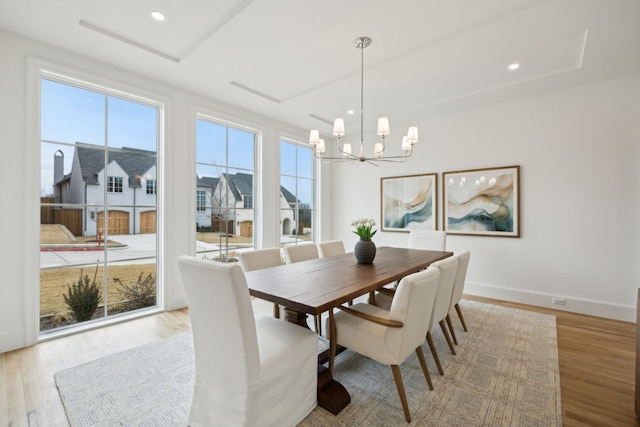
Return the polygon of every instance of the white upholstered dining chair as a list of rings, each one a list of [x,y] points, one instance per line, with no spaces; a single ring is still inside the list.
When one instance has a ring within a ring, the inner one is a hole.
[[[470,253],[467,249],[456,254],[458,260],[458,264],[449,307],[448,313],[446,317],[446,321],[451,333],[452,338],[455,344],[458,344],[452,322],[450,313],[455,308],[461,323],[465,332],[467,331],[467,328],[459,303],[462,299],[470,257]]]
[[[285,257],[286,263],[294,263],[319,258],[318,250],[316,244],[312,243],[305,243],[303,244],[291,245],[284,247]]]
[[[249,251],[239,253],[239,262],[244,272],[267,268],[282,265],[282,260],[280,250],[279,248],[266,248]],[[273,314],[275,318],[280,318],[280,306],[275,302],[273,309]]]
[[[431,264],[430,268],[438,268],[440,272],[440,276],[438,284],[438,288],[434,303],[433,309],[429,323],[426,339],[439,372],[442,376],[444,374],[431,333],[436,324],[439,325],[446,340],[452,354],[456,355],[445,321],[448,311],[457,269],[458,260],[455,255]]]
[[[290,264],[319,258],[319,252],[316,244],[312,243],[305,243],[303,244],[291,245],[284,248],[286,263]],[[314,318],[314,326],[316,331],[319,335],[322,334],[321,315],[316,315]],[[300,285],[304,287],[304,284]]]
[[[190,256],[179,256],[178,264],[184,285],[191,319],[195,357],[195,382],[189,421],[190,427],[231,426],[295,426],[317,405],[317,335],[308,329],[267,316],[254,316],[245,276],[240,266],[195,258]]]
[[[410,231],[408,247],[411,249],[435,250],[444,251],[446,247],[446,232],[439,230],[431,230],[411,229]]]
[[[380,363],[391,367],[407,422],[411,422],[411,418],[399,366],[415,351],[419,360],[429,388],[433,387],[421,346],[424,341],[439,280],[440,271],[436,268],[430,268],[404,277],[399,283],[389,310],[368,304],[359,303],[349,307],[340,306],[340,311],[334,314],[331,312],[326,326],[329,331],[331,346],[329,366],[331,370],[334,364],[336,345],[340,345],[359,353]]]
[[[426,269],[438,268],[440,272],[438,287],[432,309],[431,316],[428,321],[428,326],[426,334],[426,339],[439,372],[442,376],[444,374],[431,333],[437,323],[440,327],[452,353],[455,354],[455,350],[453,344],[449,335],[445,319],[448,313],[449,305],[457,269],[458,260],[456,256],[452,256],[433,263]],[[396,291],[393,289],[380,289],[375,295],[375,304],[382,308],[388,309],[391,305]]]
[[[333,240],[331,241],[318,242],[317,245],[319,256],[321,258],[332,256],[340,255],[345,253],[345,249],[344,244],[342,240]]]

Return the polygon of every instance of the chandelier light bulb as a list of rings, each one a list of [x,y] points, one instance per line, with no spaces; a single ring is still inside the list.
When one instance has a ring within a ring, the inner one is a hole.
[[[414,144],[418,141],[418,128],[414,126],[408,128],[407,139],[409,143],[413,145]]]
[[[319,131],[320,130],[311,130],[310,132],[309,143],[315,148],[318,144],[320,140]]]
[[[374,149],[374,153],[378,158],[382,156],[384,153],[384,148],[382,143],[379,142],[375,144]]]
[[[377,132],[378,135],[383,136],[389,135],[390,131],[389,122],[387,117],[382,117],[378,119]]]
[[[334,121],[333,135],[340,137],[344,136],[345,132],[345,128],[344,121],[342,118],[336,118]]]
[[[402,141],[401,148],[403,150],[406,152],[412,149],[412,145],[411,142],[409,142],[408,136],[404,136]]]

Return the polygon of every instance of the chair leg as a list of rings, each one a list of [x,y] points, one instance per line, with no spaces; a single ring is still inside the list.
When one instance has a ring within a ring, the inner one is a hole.
[[[398,365],[391,365],[391,367],[394,377],[400,398],[407,422],[411,422],[411,418],[409,410],[405,392],[401,375],[400,370]]]
[[[330,349],[329,356],[329,371],[332,375],[336,353],[337,347],[337,330],[333,310],[329,310],[329,338],[330,342],[329,349]]]
[[[314,318],[315,328],[318,335],[322,335],[321,319],[321,315],[315,315]]]
[[[437,367],[440,375],[444,374],[438,355],[430,332],[428,330],[426,338],[430,349]]]
[[[369,291],[369,296],[367,302],[367,303],[371,305],[376,305],[375,294],[374,290],[373,292],[372,290],[370,293]]]
[[[462,325],[465,332],[467,331],[467,329],[463,315],[460,307],[458,303],[456,303],[455,306],[456,311],[460,320]]]
[[[273,313],[274,318],[280,318],[280,311],[278,303],[274,304]]]
[[[452,323],[451,318],[449,314],[448,313],[445,319],[452,338],[455,345],[458,345],[457,337],[456,337],[454,329]]]
[[[433,390],[433,385],[431,379],[426,362],[423,351],[421,346],[416,347],[416,352],[426,379],[430,390]]]
[[[449,347],[452,354],[454,355],[456,354],[452,341],[450,337],[445,323],[444,320],[440,320],[439,324],[442,331],[444,335]]]

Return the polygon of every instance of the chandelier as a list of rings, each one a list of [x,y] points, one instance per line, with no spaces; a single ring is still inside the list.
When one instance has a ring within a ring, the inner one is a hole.
[[[314,150],[314,156],[328,162],[365,162],[377,165],[381,162],[403,162],[412,154],[413,146],[418,140],[418,128],[414,126],[409,127],[407,134],[402,138],[401,148],[404,154],[392,156],[384,156],[386,139],[390,132],[389,122],[387,117],[379,117],[377,127],[377,134],[382,139],[374,144],[373,155],[365,155],[363,127],[364,117],[363,111],[364,97],[363,91],[364,83],[364,49],[370,45],[372,41],[369,37],[363,36],[354,40],[354,46],[361,50],[360,121],[360,146],[359,153],[353,153],[351,143],[342,143],[341,139],[345,134],[345,127],[343,118],[337,118],[334,120],[333,135],[337,137],[337,148],[341,155],[340,157],[323,156],[326,150],[324,139],[320,138],[319,130],[311,130],[309,141]]]

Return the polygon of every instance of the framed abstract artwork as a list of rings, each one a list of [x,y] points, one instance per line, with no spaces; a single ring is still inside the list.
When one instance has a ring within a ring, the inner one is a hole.
[[[508,167],[492,168],[447,172],[443,173],[443,208],[444,229],[448,234],[520,237],[519,204],[519,166]]]
[[[412,229],[420,229],[437,230],[437,173],[428,174],[381,178],[381,231],[401,231],[408,232]]]

